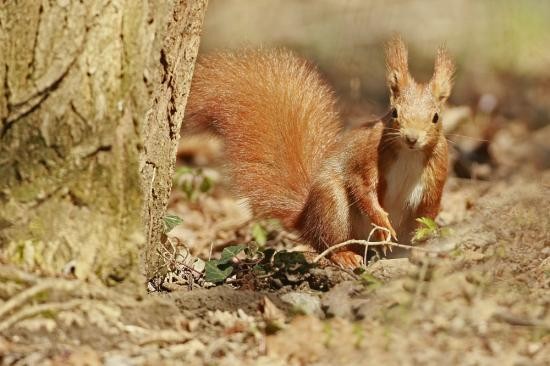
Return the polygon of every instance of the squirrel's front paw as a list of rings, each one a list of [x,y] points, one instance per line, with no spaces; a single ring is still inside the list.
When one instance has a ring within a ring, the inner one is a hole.
[[[387,230],[380,230],[382,229],[377,230],[376,236],[377,236],[380,241],[391,241],[393,237],[393,239],[397,240],[397,236],[395,231],[389,219],[389,215],[387,214],[386,214],[382,216],[383,219],[378,226]]]
[[[340,251],[335,253],[330,256],[330,260],[337,265],[343,268],[348,269],[354,269],[363,265],[363,257],[352,251],[346,250]]]
[[[395,231],[389,219],[389,215],[386,213],[380,216],[383,218],[378,226],[382,229],[378,229],[375,236],[379,241],[384,241],[391,242],[393,238],[397,242],[397,236]],[[384,256],[387,256],[387,251],[392,252],[392,245],[382,245],[382,249]]]

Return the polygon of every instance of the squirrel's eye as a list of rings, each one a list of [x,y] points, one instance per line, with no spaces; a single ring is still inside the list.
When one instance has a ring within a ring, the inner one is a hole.
[[[439,117],[438,113],[435,113],[432,120],[433,123],[437,123],[439,119]]]
[[[393,108],[391,112],[392,118],[396,119],[398,117],[398,113],[396,108]]]

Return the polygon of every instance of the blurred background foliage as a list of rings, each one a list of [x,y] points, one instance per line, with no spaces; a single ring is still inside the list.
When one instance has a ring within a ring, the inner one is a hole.
[[[200,53],[206,53],[215,50],[261,45],[266,47],[281,46],[291,48],[316,63],[334,87],[342,103],[343,115],[348,120],[382,114],[387,107],[383,45],[395,32],[401,34],[409,46],[411,71],[418,81],[427,81],[431,76],[435,51],[438,45],[446,44],[457,63],[456,86],[450,102],[456,105],[468,105],[475,110],[485,94],[497,101],[499,113],[513,119],[520,118],[528,122],[532,129],[547,125],[550,115],[550,0],[420,0],[416,1],[396,0],[387,1],[359,0],[211,0],[206,18]]]

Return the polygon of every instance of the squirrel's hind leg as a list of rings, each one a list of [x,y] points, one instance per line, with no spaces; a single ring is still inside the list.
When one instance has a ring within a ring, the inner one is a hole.
[[[331,246],[345,241],[350,239],[351,227],[350,204],[344,182],[335,177],[331,177],[323,182],[319,182],[314,184],[309,194],[305,205],[298,219],[297,228],[301,233],[302,237],[320,253]],[[352,268],[359,267],[362,263],[362,257],[353,251],[348,249],[344,249],[333,252],[329,257],[334,263],[347,268]]]

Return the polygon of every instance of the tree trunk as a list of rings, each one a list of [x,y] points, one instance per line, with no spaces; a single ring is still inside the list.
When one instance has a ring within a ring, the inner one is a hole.
[[[168,180],[175,160],[174,148],[198,46],[198,39],[207,0],[158,0],[40,1],[4,1],[0,9],[0,254],[3,260],[52,272],[71,269],[80,277],[98,276],[102,280],[121,280],[138,271],[139,255],[150,232],[156,235],[169,188]],[[145,231],[142,216],[144,208],[148,213]]]
[[[155,85],[152,107],[147,115],[145,123],[145,159],[142,165],[141,173],[144,189],[144,209],[143,213],[146,226],[147,243],[145,253],[146,277],[150,278],[157,272],[159,265],[158,249],[166,243],[163,218],[165,214],[172,185],[172,179],[175,167],[177,149],[184,113],[198,49],[203,18],[208,0],[194,0],[188,5],[175,9],[169,23],[160,54],[160,62],[162,66],[160,73],[160,79]]]

